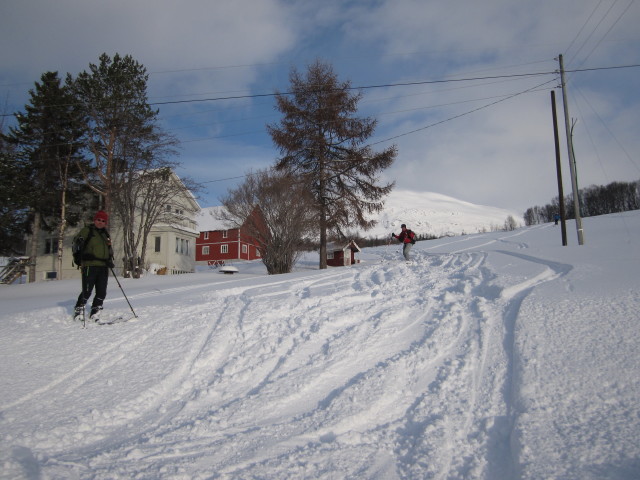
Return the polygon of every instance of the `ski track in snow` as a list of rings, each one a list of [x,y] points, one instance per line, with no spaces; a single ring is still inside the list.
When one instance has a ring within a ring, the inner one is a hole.
[[[232,280],[227,288],[209,292],[204,288],[177,288],[194,299],[179,318],[163,320],[162,297],[137,320],[108,327],[89,326],[94,338],[84,335],[82,341],[95,341],[95,356],[87,360],[66,354],[76,365],[1,407],[0,426],[12,421],[28,434],[17,442],[30,445],[11,454],[18,460],[35,452],[48,452],[40,461],[49,478],[141,478],[413,478],[508,478],[513,475],[512,412],[513,339],[517,310],[531,288],[566,274],[570,267],[507,251],[499,252],[533,263],[538,274],[506,289],[499,286],[487,262],[487,253],[467,251],[463,239],[457,252],[443,255],[414,249],[414,264],[399,263],[397,252],[381,249],[379,263],[329,270],[256,287]],[[64,420],[46,418],[46,406],[52,397],[69,403],[68,416]],[[103,398],[100,405],[84,405],[85,396]],[[361,462],[354,471],[352,449],[357,449]],[[70,325],[65,333],[79,336],[77,325]],[[147,342],[157,345],[152,354],[141,346]],[[500,241],[513,242],[514,238],[505,235]],[[63,316],[59,307],[50,315]],[[181,327],[164,323],[182,321]]]

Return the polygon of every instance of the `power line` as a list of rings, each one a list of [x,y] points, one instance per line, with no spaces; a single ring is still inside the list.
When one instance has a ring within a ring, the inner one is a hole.
[[[445,79],[395,83],[349,87],[348,90],[362,90],[382,88],[386,88],[435,84],[461,82],[498,79],[511,78],[522,78],[558,74],[557,70],[550,71],[516,74],[464,78],[456,79]],[[198,99],[180,100],[149,103],[149,105],[157,106],[162,105],[178,104],[240,99],[271,97],[285,95],[293,95],[295,92],[276,92],[270,93],[239,95]],[[584,68],[565,70],[566,73],[570,73],[605,70],[640,67],[640,64],[632,64],[617,66]]]
[[[640,171],[640,165],[636,162],[628,151],[624,147],[617,137],[609,127],[598,112],[589,101],[579,87],[575,87],[579,95],[591,110],[624,154],[631,165]],[[606,177],[606,172],[603,168],[601,159],[597,152],[597,149],[593,140],[588,130],[587,123],[585,120],[585,128],[593,146]],[[576,104],[579,109],[579,103]]]
[[[345,90],[362,90],[382,88],[389,88],[405,86],[411,86],[435,84],[485,80],[508,78],[518,78],[540,76],[553,74],[557,74],[557,71],[549,71],[547,72],[540,72],[492,76],[477,77],[473,77],[457,79],[445,79],[421,81],[409,82],[405,82],[349,87]],[[159,102],[149,103],[153,106],[189,103],[197,103],[211,101],[229,100],[255,98],[280,96],[285,95],[292,95],[296,92],[275,92],[271,93],[238,95],[219,97],[214,97],[199,99],[180,100]]]
[[[497,104],[523,94],[534,91],[543,86],[558,80],[555,78],[551,80],[512,95],[503,96],[498,100],[463,113],[405,133],[391,137],[369,144],[369,146],[375,145],[425,130],[433,127],[462,117]],[[413,82],[382,85],[375,85],[367,87],[359,87],[362,88],[374,88],[424,84],[456,82],[468,80],[493,79],[502,78],[509,78],[557,73],[557,71],[544,73],[500,76],[484,77],[478,77],[470,79],[458,79],[418,82]],[[203,184],[234,180],[245,178],[252,174],[239,175],[241,176],[230,177],[202,182]],[[628,65],[630,66],[602,67],[586,69],[577,69],[572,71],[580,71],[601,70],[613,68],[621,68],[636,67],[640,65]],[[354,87],[350,90],[358,89],[358,87]],[[394,114],[399,112],[390,112]],[[463,102],[454,102],[457,103],[465,103]],[[439,105],[446,106],[449,104]],[[223,138],[221,137],[212,137],[215,138]],[[476,101],[481,99],[479,99],[470,101]]]
[[[419,107],[408,109],[378,113],[376,117],[387,115],[393,115],[410,112],[424,110],[447,107],[497,98],[502,99],[487,106],[489,106],[514,97],[521,94],[535,92],[541,86],[539,85],[523,92],[519,92],[515,94],[509,94],[463,100],[459,101]],[[252,135],[260,133],[264,133],[264,130],[255,131],[250,131],[232,134],[220,135],[199,138],[188,140],[181,140],[180,143],[192,143],[202,141],[215,140],[225,138],[247,135]],[[540,84],[545,85],[556,80],[556,79]],[[470,113],[479,109],[486,108],[486,106],[484,106],[472,111]],[[188,129],[193,127],[184,127]],[[276,114],[270,116],[276,116]]]
[[[539,88],[545,85],[556,81],[555,77],[554,79],[535,86],[526,90],[514,94],[487,104],[468,111],[448,118],[414,130],[372,143],[369,145],[374,145],[392,140],[418,132],[462,117],[497,104]]]
[[[606,18],[617,2],[619,0],[615,0],[609,7],[609,8],[600,19],[596,25],[587,36],[571,59],[566,63],[570,64],[577,57],[580,52],[585,46],[602,23]],[[589,21],[602,2],[601,0],[595,8],[587,21]]]
[[[565,54],[570,50],[589,22],[601,4],[604,0],[600,0],[599,2],[594,8],[591,13],[570,44],[565,51]],[[570,63],[577,54],[577,52],[571,59],[568,63]],[[582,45],[578,50],[578,52],[582,49]],[[584,46],[584,41],[583,44]]]
[[[482,106],[454,116],[448,118],[411,131],[371,143],[367,146],[372,146],[399,138],[405,136],[454,120],[494,105],[535,90],[543,86],[556,81],[558,79],[553,79],[520,92],[510,95],[506,97]],[[246,174],[239,176],[200,182],[201,184],[209,183],[213,183],[230,180],[245,178],[252,174]]]
[[[600,45],[602,42],[615,26],[627,12],[632,5],[635,0],[630,0],[630,2],[622,13],[618,17],[614,22],[604,34],[598,42],[584,59],[581,63],[581,66],[587,60]]]
[[[383,88],[390,88],[406,86],[428,85],[435,84],[453,83],[511,78],[527,78],[548,75],[556,75],[558,71],[555,70],[551,71],[547,71],[517,74],[471,77],[455,79],[444,79],[394,83],[349,87],[348,90],[363,90]],[[226,96],[205,98],[157,102],[149,103],[150,106],[156,106],[178,104],[199,103],[213,101],[231,100],[242,99],[272,97],[283,95],[291,95],[295,92],[274,92],[272,93],[264,93]],[[571,73],[619,69],[634,68],[640,67],[640,64],[623,65],[604,67],[580,68],[569,70],[565,70],[565,73]],[[15,114],[0,114],[0,117],[9,117]]]

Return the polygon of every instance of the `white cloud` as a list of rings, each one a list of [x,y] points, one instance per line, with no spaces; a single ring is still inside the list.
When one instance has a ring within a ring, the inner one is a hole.
[[[276,0],[262,0],[258,2],[247,0],[219,0],[215,2],[196,0],[177,2],[162,0],[113,1],[107,2],[76,0],[51,2],[27,0],[23,2],[13,2],[3,7],[5,17],[3,37],[12,41],[2,43],[2,58],[13,70],[22,70],[39,75],[45,69],[59,69],[72,72],[86,68],[89,62],[96,62],[101,52],[131,54],[151,71],[246,65],[271,61],[294,43],[295,37],[286,14]]]
[[[302,69],[317,57],[331,62],[340,79],[351,80],[354,86],[556,71],[558,65],[554,57],[565,51],[567,67],[640,64],[639,4],[622,2],[531,0],[451,0],[404,0],[299,2],[291,0],[193,0],[178,2],[163,0],[112,1],[62,0],[58,1],[26,0],[3,3],[0,33],[0,92],[15,109],[25,102],[27,89],[46,70],[75,73],[98,61],[99,54],[130,53],[151,72],[149,86],[151,102],[269,93],[287,88],[290,66]],[[362,114],[379,118],[375,141],[397,136],[399,155],[396,164],[383,175],[401,188],[439,192],[475,203],[517,209],[548,202],[557,193],[549,92],[557,83],[547,85],[545,90],[520,96],[450,121],[446,120],[553,78],[549,76],[526,79],[519,77],[478,81],[366,90],[361,105]],[[263,126],[279,118],[270,98],[249,98],[161,107],[161,117],[165,126],[184,140],[181,161],[194,178],[205,181],[243,175],[248,169],[268,166],[277,155]],[[578,119],[574,135],[581,185],[639,178],[637,126],[640,122],[637,82],[639,69],[569,74],[571,116]],[[561,150],[565,179],[565,192],[569,194],[566,146]],[[224,194],[217,183],[209,183],[210,199]],[[560,95],[558,105],[562,139],[564,135]]]

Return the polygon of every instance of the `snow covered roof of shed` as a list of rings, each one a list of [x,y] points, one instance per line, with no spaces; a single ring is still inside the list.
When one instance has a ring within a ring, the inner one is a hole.
[[[327,251],[338,251],[340,250],[345,251],[349,249],[356,252],[361,252],[361,248],[352,240],[347,243],[343,243],[331,242],[327,243]]]
[[[211,207],[202,208],[195,217],[199,232],[227,230],[234,227],[229,225],[225,222],[217,218],[220,212],[224,211],[224,206],[217,206]]]

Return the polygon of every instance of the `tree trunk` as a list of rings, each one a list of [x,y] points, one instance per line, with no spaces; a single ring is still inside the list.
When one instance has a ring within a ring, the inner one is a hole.
[[[327,230],[326,213],[326,209],[323,205],[320,214],[320,256],[319,269],[327,269]]]
[[[327,269],[327,209],[326,186],[324,163],[324,159],[321,157],[319,162],[320,166],[319,176],[320,178],[319,185],[320,221],[320,250],[319,269]]]
[[[56,280],[60,280],[62,275],[62,266],[63,258],[64,240],[67,222],[66,219],[66,195],[68,187],[68,179],[69,159],[64,164],[64,168],[61,174],[61,185],[62,189],[61,196],[61,208],[57,250],[57,267]]]
[[[62,273],[63,252],[64,244],[64,239],[66,228],[66,187],[62,190],[61,207],[61,217],[60,221],[58,237],[57,254],[57,269],[56,278],[57,280],[61,279]]]
[[[28,283],[34,283],[36,280],[36,266],[39,242],[40,222],[41,217],[39,212],[35,212],[34,217],[32,228],[32,235],[30,249],[29,273],[28,278]]]

